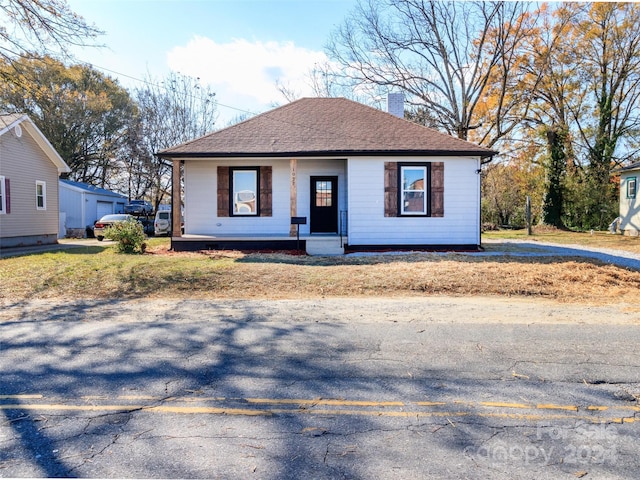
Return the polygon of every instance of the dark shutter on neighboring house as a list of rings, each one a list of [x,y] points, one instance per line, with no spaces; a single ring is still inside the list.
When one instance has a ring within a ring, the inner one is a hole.
[[[10,197],[11,199],[10,192],[10,183],[9,179],[5,178],[5,190],[4,188],[5,196],[5,204],[6,214],[10,214],[11,212],[10,203]]]
[[[397,162],[384,162],[384,217],[394,217],[398,216],[398,166]]]
[[[259,168],[260,176],[259,184],[260,192],[260,209],[259,216],[268,217],[272,216],[272,166],[264,166]]]
[[[218,166],[217,171],[217,183],[218,187],[217,194],[217,217],[230,217],[230,171],[229,167]]]
[[[431,173],[430,196],[431,208],[430,212],[432,217],[444,217],[444,162],[431,162]]]

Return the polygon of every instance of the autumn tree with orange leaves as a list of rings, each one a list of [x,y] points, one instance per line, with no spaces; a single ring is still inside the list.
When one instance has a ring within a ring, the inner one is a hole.
[[[545,147],[542,159],[546,172],[542,222],[559,227],[604,228],[617,214],[617,183],[611,179],[611,170],[632,160],[636,151],[627,147],[638,127],[640,103],[640,6],[628,3],[561,3],[552,8],[543,4],[539,12],[539,35],[530,39],[528,51],[522,54],[530,60],[530,72],[540,76],[536,84],[529,87],[527,93],[534,92],[528,115],[522,118],[522,139],[535,138]]]
[[[632,3],[557,3],[536,5],[519,2],[466,2],[411,0],[361,0],[356,9],[331,39],[327,54],[341,67],[333,75],[357,89],[369,86],[405,92],[410,107],[406,118],[501,151],[497,161],[508,162],[517,160],[516,164],[527,171],[521,155],[526,150],[529,162],[544,168],[541,222],[560,227],[602,228],[617,215],[616,185],[610,176],[612,169],[636,157],[640,122],[640,6]],[[494,167],[491,176],[501,170]]]

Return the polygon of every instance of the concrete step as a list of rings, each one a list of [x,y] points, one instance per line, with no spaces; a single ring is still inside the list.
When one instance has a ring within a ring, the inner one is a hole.
[[[343,245],[347,243],[347,239],[345,237],[341,238],[336,236],[324,237],[316,237],[313,236],[305,238],[306,244],[306,250],[307,254],[320,256],[325,255],[344,255],[344,249]]]

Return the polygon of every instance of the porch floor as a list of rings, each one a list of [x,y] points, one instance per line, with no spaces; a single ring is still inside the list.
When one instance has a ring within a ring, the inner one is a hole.
[[[348,240],[346,236],[341,237],[336,234],[312,234],[300,235],[299,242],[296,236],[273,234],[260,234],[211,235],[195,234],[184,234],[179,237],[171,237],[172,248],[179,251],[183,251],[227,249],[261,249],[290,250],[299,249],[304,250],[311,255],[335,255],[344,254],[344,247]]]

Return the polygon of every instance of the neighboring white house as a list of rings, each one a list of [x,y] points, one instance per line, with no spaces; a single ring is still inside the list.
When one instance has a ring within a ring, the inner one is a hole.
[[[104,215],[124,212],[124,207],[127,202],[127,196],[118,193],[79,182],[60,179],[60,208],[61,222],[64,228],[62,232],[63,236],[76,237],[85,237],[87,227],[92,225]]]
[[[16,246],[57,243],[59,227],[59,206],[58,181],[60,173],[68,173],[70,169],[35,124],[26,115],[13,114],[0,116],[0,248]]]
[[[182,197],[180,178],[184,171],[184,235],[174,228],[172,243],[173,249],[232,248],[295,248],[298,227],[302,244],[309,253],[336,253],[344,251],[394,248],[477,249],[480,245],[480,171],[482,162],[491,158],[496,152],[413,123],[393,115],[343,98],[305,98],[267,112],[235,125],[158,153],[160,157],[173,161],[173,199]]]
[[[636,236],[640,233],[640,197],[637,192],[638,180],[640,177],[640,161],[616,171],[620,174],[620,199],[619,208],[620,220],[618,228],[625,234]]]

